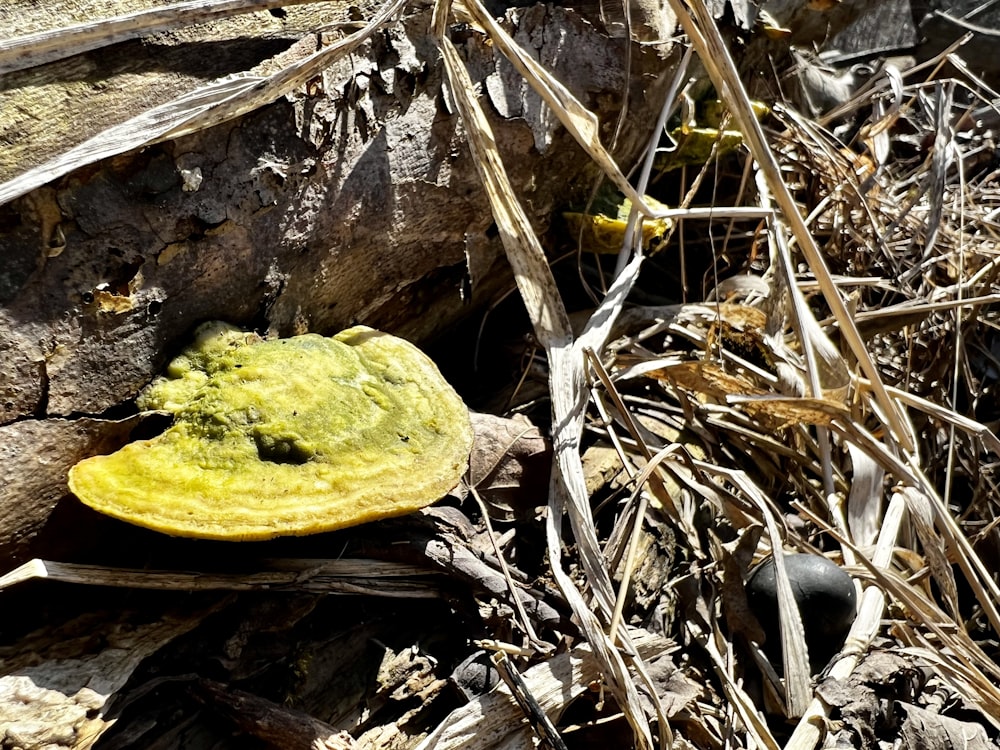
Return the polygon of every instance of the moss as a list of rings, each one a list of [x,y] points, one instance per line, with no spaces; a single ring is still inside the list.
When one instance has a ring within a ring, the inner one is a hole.
[[[176,416],[173,426],[156,438],[129,444],[115,454],[84,459],[70,471],[70,488],[84,502],[99,511],[142,526],[175,535],[220,539],[257,539],[322,532],[413,511],[435,501],[457,484],[465,469],[472,438],[467,409],[427,357],[407,341],[364,327],[355,327],[330,338],[313,334],[278,340],[262,340],[225,325],[211,324],[137,400],[141,408],[168,410]]]

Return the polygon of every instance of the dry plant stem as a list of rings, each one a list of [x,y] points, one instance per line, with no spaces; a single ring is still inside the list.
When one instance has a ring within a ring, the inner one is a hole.
[[[259,590],[316,591],[407,598],[437,598],[440,594],[433,581],[438,578],[435,571],[414,566],[370,560],[273,560],[268,563],[272,571],[244,574],[226,574],[117,568],[33,559],[0,577],[0,590],[35,579],[47,579],[75,584],[160,590]]]
[[[730,54],[708,10],[700,0],[692,0],[689,13],[680,0],[668,0],[706,68],[714,85],[731,110],[753,157],[763,172],[771,191],[807,262],[816,277],[824,296],[862,370],[871,382],[875,396],[897,442],[906,453],[913,453],[915,445],[898,406],[889,396],[872,359],[830,275],[819,249],[782,178],[779,166],[767,143],[763,130],[753,113],[748,96],[741,82]]]
[[[417,750],[495,750],[499,748],[530,748],[530,737],[522,723],[523,714],[505,684],[456,709],[444,720],[417,746]],[[601,677],[599,665],[588,644],[579,644],[569,651],[552,656],[524,671],[522,676],[544,713],[552,716],[563,710],[567,704],[588,690],[588,685]],[[669,652],[672,648],[671,643],[648,632],[637,631],[633,640],[642,658],[649,659]]]
[[[934,524],[945,541],[952,556],[958,563],[995,632],[1000,633],[1000,612],[997,608],[997,603],[1000,599],[1000,587],[959,527],[957,522],[915,460],[911,458],[905,464],[887,451],[883,445],[857,424],[841,424],[834,422],[832,427],[864,448],[889,471],[893,473],[900,481],[920,492],[927,498],[934,512]],[[932,405],[922,399],[893,389],[900,401],[914,406],[967,430],[983,439],[985,443],[995,450],[998,445],[997,437],[985,427],[954,413]],[[859,385],[868,386],[867,381],[859,381]]]
[[[687,71],[693,52],[692,48],[687,48],[676,70],[670,87],[647,146],[636,190],[641,195],[645,195],[654,164],[660,138],[665,129],[667,119],[673,110],[677,95]],[[620,275],[632,251],[642,253],[641,240],[636,230],[641,226],[640,214],[637,206],[633,204],[630,210],[621,248],[616,263],[615,276]]]
[[[885,594],[878,586],[869,586],[863,593],[858,615],[849,633],[840,657],[828,673],[829,678],[844,680],[850,675],[878,632],[885,607]],[[822,741],[829,707],[819,697],[815,697],[801,718],[784,750],[812,750]],[[886,512],[872,561],[874,567],[884,569],[889,567],[901,524],[905,514],[905,500],[898,492],[892,498]],[[809,513],[808,509],[800,506],[799,511],[808,515],[822,527],[822,521]]]
[[[599,135],[599,123],[595,115],[584,107],[569,91],[542,66],[529,55],[525,54],[504,29],[500,27],[479,0],[465,0],[464,6],[472,20],[486,31],[493,43],[549,107],[567,130],[616,186],[647,218],[661,218],[661,213],[648,206],[643,195],[634,188],[624,175],[611,155],[601,143]]]
[[[666,209],[657,213],[657,218],[699,220],[710,220],[730,218],[734,220],[739,219],[747,220],[752,219],[771,218],[774,214],[773,210],[769,208],[752,206],[745,207],[739,206],[712,206],[710,207],[695,207]]]
[[[785,676],[786,714],[790,717],[800,716],[806,711],[811,695],[809,680],[810,670],[804,629],[801,616],[785,566],[781,534],[767,499],[742,471],[727,469],[721,466],[713,468],[716,473],[725,477],[745,495],[758,509],[764,521],[771,546],[775,565],[776,588],[778,599],[782,652]]]
[[[1000,438],[984,424],[970,419],[928,400],[894,387],[889,387],[890,392],[902,402],[909,406],[925,413],[948,424],[953,424],[967,433],[981,440],[985,448],[991,451],[996,457],[1000,458]],[[862,381],[862,385],[867,385],[866,381]]]
[[[930,504],[934,514],[934,524],[945,541],[953,559],[957,561],[996,633],[1000,633],[1000,613],[997,609],[997,603],[1000,599],[1000,588],[962,531],[957,522],[939,495],[933,490],[933,486],[915,465],[912,470],[920,476],[923,483],[916,485]],[[904,488],[904,491],[919,491],[911,488]]]
[[[503,651],[498,651],[492,656],[491,660],[530,724],[542,743],[542,747],[547,747],[551,750],[567,750],[566,746],[552,722],[532,694],[528,685]]]
[[[119,124],[0,185],[0,205],[24,194],[61,176],[78,167],[137,148],[202,130],[253,111],[300,87],[338,59],[352,52],[403,8],[409,0],[388,0],[362,29],[302,59],[270,76],[249,75],[216,81]]]
[[[128,40],[178,27],[204,23],[234,15],[314,2],[320,0],[191,0],[96,21],[83,23],[0,41],[0,75],[62,59]]]
[[[939,640],[936,648],[942,663],[951,663],[950,672],[963,674],[962,681],[975,686],[975,691],[981,691],[983,698],[991,696],[988,708],[981,709],[996,725],[1000,711],[1000,701],[995,700],[1000,693],[995,683],[1000,676],[1000,670],[995,663],[969,636],[963,625],[956,622],[896,572],[871,569],[872,574],[880,586],[893,595],[905,608],[911,620],[924,627]],[[985,702],[973,698],[973,703]]]
[[[939,646],[931,643],[924,637],[911,628],[899,625],[896,630],[900,639],[907,645],[907,651],[932,664],[937,671],[956,693],[960,695],[979,711],[993,725],[994,731],[1000,730],[1000,723],[996,715],[996,709],[1000,704],[1000,693],[993,682],[987,679],[979,672],[971,668],[960,658],[945,658],[942,654]]]
[[[635,685],[621,654],[606,636],[598,618],[561,565],[561,519],[568,512],[584,569],[599,612],[608,618],[613,607],[613,591],[597,539],[584,482],[579,447],[586,396],[581,348],[574,344],[570,324],[543,251],[511,187],[488,122],[476,98],[474,88],[459,54],[445,34],[451,9],[448,0],[442,0],[434,7],[434,34],[443,56],[450,91],[465,125],[468,141],[508,258],[538,340],[546,348],[550,370],[550,390],[553,413],[553,442],[554,458],[546,532],[550,566],[555,579],[567,599],[623,712],[634,731],[636,746],[644,750],[654,745]],[[608,329],[639,269],[636,260],[615,284],[599,310]],[[489,32],[506,56],[529,59],[496,24],[476,0],[472,0],[470,11]],[[657,711],[661,745],[670,746],[670,730],[654,689],[649,692]],[[653,684],[638,658],[633,665],[648,686]],[[620,636],[627,653],[636,653],[627,632]],[[607,332],[602,333],[598,343],[602,344]]]
[[[510,592],[512,601],[520,619],[522,628],[529,641],[534,645],[543,645],[534,630],[529,618],[519,597],[504,556],[499,545],[490,519],[488,510],[476,487],[470,484],[468,489],[475,499],[484,520],[489,538],[499,565]]]
[[[604,429],[602,434],[612,445],[629,480],[629,484],[633,484],[638,471],[626,451],[626,447],[614,426],[614,419],[610,414],[597,388],[590,388],[590,399],[597,411]],[[623,507],[613,528],[603,546],[603,553],[611,570],[617,570],[627,550],[626,541],[622,532],[622,524],[629,523],[636,510],[635,506],[636,500],[634,490],[627,504]],[[611,499],[607,499],[601,505],[607,504]]]
[[[923,318],[935,311],[952,310],[956,308],[972,309],[1000,302],[1000,294],[989,294],[963,299],[956,299],[915,304],[903,303],[879,309],[858,312],[855,316],[855,320],[861,322],[877,319],[899,317],[910,317],[920,314]],[[888,391],[897,398],[901,398],[898,389],[887,386]],[[900,328],[906,325],[907,320],[896,324],[889,324]],[[956,292],[960,295],[966,285],[961,285]],[[988,264],[992,267],[998,265],[995,261]]]
[[[1000,691],[993,682],[1000,676],[1000,669],[971,638],[965,629],[895,571],[866,559],[855,549],[857,561],[866,567],[878,586],[871,587],[890,594],[902,605],[909,619],[932,633],[938,640],[931,648],[925,637],[899,623],[895,626],[896,634],[911,643],[917,640],[929,650],[923,655],[939,667],[941,675],[951,682],[953,688],[975,706],[996,726],[1000,723]],[[913,490],[905,488],[895,497],[902,497],[905,506],[908,510],[918,498]],[[843,538],[838,538],[846,550],[853,546]],[[837,537],[836,533],[828,528],[827,532]]]
[[[625,405],[614,383],[592,348],[586,346],[584,353],[607,392],[628,430],[646,461],[652,460],[653,453],[646,444],[631,412]],[[653,492],[659,502],[666,507],[673,507],[673,502],[663,483],[662,478],[653,473],[648,480]]]
[[[608,630],[612,643],[617,643],[617,634],[622,621],[622,613],[636,563],[636,552],[647,505],[647,496],[642,490],[642,485],[636,485],[634,492],[638,494],[638,507],[634,517],[622,579],[618,590],[610,625]],[[608,374],[593,350],[588,348],[585,353],[592,366],[608,392],[637,443],[641,446],[647,460],[651,457],[650,452],[636,429],[631,413],[624,405]],[[651,474],[650,479],[657,475]]]
[[[613,425],[613,419],[600,398],[596,388],[591,388],[591,400],[594,404],[605,426],[607,438],[615,450],[630,481],[634,481],[636,475],[638,471],[629,458],[621,439]]]
[[[819,327],[809,309],[801,290],[797,286],[789,249],[784,239],[782,222],[776,219],[771,224],[768,235],[772,245],[776,250],[780,272],[792,304],[793,321],[806,360],[812,397],[823,398],[823,386],[836,389],[848,387],[849,377],[846,365],[829,340]],[[825,495],[830,496],[834,494],[834,489],[829,432],[824,426],[817,426],[817,438],[821,456]],[[819,365],[817,361],[817,350],[822,347],[826,376],[823,380],[835,382],[821,383]],[[761,196],[766,196],[766,184],[759,186]],[[834,360],[837,366],[830,366]]]
[[[701,645],[709,655],[714,669],[720,680],[730,708],[734,708],[757,746],[766,750],[779,750],[779,746],[753,702],[733,676],[717,644],[724,639],[716,624],[707,622],[702,618],[690,617],[685,620],[685,626],[693,639]]]
[[[958,404],[961,379],[961,367],[964,343],[962,319],[965,308],[959,306],[954,311],[954,334],[955,338],[952,374],[952,404]],[[946,506],[950,504],[956,452],[955,434],[956,426],[952,422],[950,429],[947,463],[943,499]],[[966,226],[965,207],[966,186],[964,165],[965,161],[959,152],[956,160],[959,179],[959,226]],[[958,279],[965,279],[965,241],[966,233],[959,234],[958,255]],[[951,140],[948,147],[957,151],[958,148],[954,141],[954,130],[948,126],[947,132],[951,134]],[[957,302],[962,303],[964,295],[964,285],[958,284]],[[939,101],[939,109],[944,108]]]
[[[949,52],[947,56],[948,62],[970,80],[983,90],[988,96],[992,97],[992,103],[1000,99],[1000,94],[985,82],[985,81],[970,70],[966,62],[960,57]],[[968,34],[966,38],[970,38]]]

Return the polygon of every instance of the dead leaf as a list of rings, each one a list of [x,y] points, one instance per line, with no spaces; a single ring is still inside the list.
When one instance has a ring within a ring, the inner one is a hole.
[[[738,407],[770,429],[779,429],[798,424],[829,425],[835,420],[851,421],[850,411],[840,403],[828,399],[795,397],[772,394],[756,385],[747,377],[727,372],[717,365],[709,362],[685,362],[656,370],[648,374],[674,383],[703,397],[702,400],[710,399]]]
[[[547,503],[547,491],[551,459],[551,447],[539,430],[522,414],[509,419],[487,414],[472,413],[474,444],[470,459],[468,481],[479,493],[494,517],[503,520],[531,517],[536,507]]]
[[[666,380],[694,393],[722,401],[728,396],[736,394],[751,395],[763,395],[767,392],[753,384],[748,378],[726,372],[720,367],[712,363],[704,362],[684,362],[650,372],[651,376]]]
[[[982,750],[995,747],[989,740],[983,725],[941,715],[908,703],[898,703],[905,716],[900,732],[901,746],[913,750],[932,750],[956,748],[967,750]]]

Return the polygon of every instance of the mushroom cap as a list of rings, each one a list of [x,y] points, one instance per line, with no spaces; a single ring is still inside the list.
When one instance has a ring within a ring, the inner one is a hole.
[[[138,398],[139,407],[173,412],[175,424],[153,439],[130,443],[114,454],[84,459],[69,471],[69,489],[93,509],[127,522],[177,536],[230,540],[257,540],[323,532],[411,512],[433,503],[455,486],[466,469],[473,437],[467,408],[427,356],[407,341],[360,325],[329,338],[313,334],[266,341],[222,323],[203,325],[193,345],[170,364],[166,375],[153,382]]]

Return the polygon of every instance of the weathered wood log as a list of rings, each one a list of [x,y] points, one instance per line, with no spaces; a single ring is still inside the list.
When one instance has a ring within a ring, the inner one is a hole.
[[[356,54],[333,65],[303,87],[240,118],[74,170],[0,207],[0,423],[8,423],[5,449],[20,456],[16,471],[44,476],[43,489],[10,475],[0,495],[6,522],[0,534],[0,559],[22,558],[49,510],[65,495],[64,470],[81,449],[56,437],[41,448],[32,421],[116,416],[203,320],[220,319],[285,336],[308,330],[328,334],[358,321],[424,342],[510,287],[510,278],[458,117],[450,107],[437,49],[429,35],[430,9],[418,7],[376,33]],[[574,11],[540,6],[508,12],[514,35],[601,117],[607,142],[627,91],[629,112],[616,152],[626,165],[648,135],[671,67],[652,48],[634,45],[628,58],[625,39],[610,37]],[[159,59],[137,39],[7,75],[3,95],[13,101],[36,82],[87,69],[71,90],[49,86],[49,96],[70,98],[49,110],[57,138],[42,137],[38,121],[32,134],[48,159],[62,136],[77,144],[73,122],[83,123],[92,106],[117,113],[102,127],[175,94],[188,79],[175,69],[182,61],[217,72],[216,50],[230,69],[248,62],[228,48],[245,44],[238,37],[193,44],[184,36]],[[539,99],[474,29],[458,26],[452,31],[493,114],[493,125],[508,168],[540,232],[557,208],[588,191],[597,172]],[[24,122],[6,106],[0,121],[0,139],[17,142]],[[3,164],[5,178],[25,152],[21,145]],[[106,92],[108,78],[131,88]],[[147,92],[146,78],[166,92]],[[36,456],[61,456],[44,464]]]

